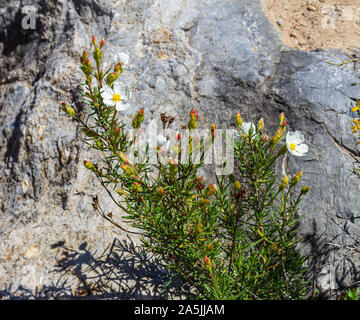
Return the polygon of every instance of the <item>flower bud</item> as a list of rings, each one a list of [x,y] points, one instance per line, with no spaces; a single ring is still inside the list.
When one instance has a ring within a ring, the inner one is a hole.
[[[125,164],[120,164],[120,166],[126,174],[130,176],[134,176],[135,174],[134,169],[129,166]]]
[[[212,124],[211,127],[211,133],[212,139],[212,143],[214,143],[215,136],[216,124]]]
[[[258,123],[257,128],[258,131],[262,131],[264,127],[264,125],[263,118],[261,118]]]
[[[218,188],[216,184],[213,184],[214,193],[217,194],[218,192]]]
[[[211,184],[205,189],[204,193],[204,197],[207,198],[211,197],[214,193],[214,188],[212,184]]]
[[[123,72],[122,64],[121,63],[117,63],[114,68],[114,72],[118,74]]]
[[[198,200],[198,204],[200,207],[207,206],[210,202],[210,200],[208,199],[202,198]]]
[[[190,112],[190,119],[188,124],[188,128],[191,130],[196,129],[197,127],[197,119],[198,117],[197,112],[196,114],[193,108],[192,108]]]
[[[105,42],[104,38],[101,38],[100,45],[100,49],[104,46]]]
[[[234,184],[234,188],[236,191],[240,190],[241,186],[240,182],[238,181],[237,180]]]
[[[304,172],[300,171],[292,178],[291,182],[291,186],[293,186],[297,184],[300,180],[301,177],[303,173]]]
[[[87,137],[91,137],[94,138],[98,137],[98,134],[94,131],[84,128],[83,127],[82,131]]]
[[[285,118],[285,114],[283,113],[281,113],[279,119],[280,117],[280,124],[282,124]]]
[[[211,243],[209,244],[207,244],[206,247],[207,250],[210,251],[214,249],[214,245]]]
[[[238,128],[241,129],[242,124],[243,122],[240,112],[237,112],[236,116],[235,114],[235,121]]]
[[[121,152],[118,153],[118,154],[121,161],[126,164],[130,164],[130,163],[127,158],[127,155],[125,153]]]
[[[141,124],[142,121],[143,123],[144,117],[144,108],[141,108],[138,113],[136,113],[133,119],[132,124],[133,128],[135,129],[139,129]]]
[[[100,48],[98,47],[97,46],[94,52],[94,56],[93,54],[95,60],[97,64],[100,64],[100,62],[102,58],[103,55]]]
[[[141,108],[137,114],[137,121],[139,125],[141,124],[144,119],[144,108]]]
[[[170,168],[170,174],[173,176],[175,176],[178,171],[178,164],[174,162],[176,161],[173,160],[173,158],[169,157],[169,160],[168,160]]]
[[[309,191],[310,187],[308,186],[303,186],[301,190],[301,194],[304,195],[306,195]]]
[[[287,175],[285,175],[284,177],[283,175],[282,182],[283,183],[286,185],[289,183],[289,180]]]
[[[142,189],[139,182],[134,182],[133,186],[133,190],[137,192],[141,192],[142,190]]]
[[[204,259],[205,266],[210,272],[211,270],[211,262],[210,260],[206,255]]]
[[[106,80],[105,80],[108,85],[111,86],[114,81],[118,79],[119,75],[118,73],[111,73],[107,75]]]
[[[289,182],[288,176],[286,174],[284,177],[283,175],[282,181],[279,186],[279,191],[283,191],[285,189]]]
[[[63,111],[67,114],[72,117],[75,116],[75,111],[72,107],[68,106],[65,102],[60,102],[60,104],[62,108]]]
[[[92,171],[96,170],[96,168],[92,163],[88,161],[84,161],[84,166],[88,169]]]
[[[122,188],[118,189],[117,188],[116,192],[121,195],[127,195],[127,194],[124,189],[120,189]]]
[[[165,195],[165,191],[163,187],[161,186],[159,186],[156,190],[155,194],[155,198],[159,200],[160,199]]]
[[[92,79],[92,77],[90,73],[87,77],[86,82],[86,84],[89,86],[87,87],[91,87]]]
[[[96,39],[94,35],[92,35],[92,43],[95,47],[96,45]]]
[[[262,138],[262,142],[267,142],[269,140],[269,136],[268,135],[264,135]]]

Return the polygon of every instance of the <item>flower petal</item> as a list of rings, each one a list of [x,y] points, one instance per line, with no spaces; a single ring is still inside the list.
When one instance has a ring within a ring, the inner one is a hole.
[[[114,99],[103,99],[103,102],[105,105],[112,106],[115,104],[113,100]]]
[[[130,108],[130,104],[124,103],[118,102],[120,103],[116,103],[116,110],[120,112],[123,111],[124,111]]]
[[[296,146],[295,151],[300,153],[304,155],[308,152],[309,148],[308,145],[304,144],[300,144]]]
[[[117,63],[121,62],[124,68],[125,67],[128,65],[129,61],[129,56],[126,54],[122,52],[115,54],[114,59],[115,63]]]

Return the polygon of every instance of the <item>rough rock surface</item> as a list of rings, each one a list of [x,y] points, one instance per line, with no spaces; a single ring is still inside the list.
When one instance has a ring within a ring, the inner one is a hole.
[[[171,290],[161,291],[167,273],[157,265],[144,263],[146,258],[137,248],[138,238],[115,229],[94,213],[91,207],[91,195],[97,194],[108,210],[114,210],[108,197],[81,164],[84,159],[94,159],[96,155],[88,153],[74,124],[58,110],[58,101],[80,101],[78,84],[82,79],[78,68],[78,57],[84,49],[90,49],[89,40],[92,34],[106,39],[105,60],[119,50],[131,56],[131,69],[122,76],[132,89],[134,110],[140,105],[145,108],[147,119],[156,118],[165,111],[176,116],[174,127],[180,126],[191,107],[197,107],[203,128],[215,122],[219,128],[234,127],[233,115],[239,109],[248,121],[264,117],[267,128],[276,128],[280,112],[286,112],[291,130],[303,130],[311,151],[303,158],[288,157],[283,165],[288,174],[303,170],[303,182],[311,186],[311,192],[301,209],[302,218],[299,233],[305,240],[300,247],[313,255],[315,284],[321,292],[348,285],[358,278],[359,257],[354,254],[348,255],[352,239],[327,217],[333,217],[359,236],[357,199],[360,189],[359,181],[350,172],[354,156],[360,155],[350,131],[352,98],[359,98],[358,87],[350,85],[358,80],[350,65],[342,69],[326,63],[346,58],[341,51],[328,50],[305,52],[284,47],[279,34],[264,14],[262,1],[256,0],[130,0],[13,1],[0,2],[0,115],[0,187],[2,191],[0,203],[0,296],[8,298],[75,298],[80,296],[107,298],[145,298],[172,297]],[[36,11],[36,29],[22,29],[23,7],[30,3]],[[183,293],[176,291],[174,296],[179,297]]]

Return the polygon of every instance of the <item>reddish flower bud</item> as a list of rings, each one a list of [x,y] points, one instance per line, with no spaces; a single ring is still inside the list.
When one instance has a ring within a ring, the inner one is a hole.
[[[211,183],[205,190],[205,195],[203,195],[207,198],[211,197],[214,193],[214,191],[215,191],[213,186]]]
[[[87,169],[92,170],[92,171],[96,169],[96,168],[92,163],[88,161],[84,161],[84,165]]]
[[[104,38],[101,38],[100,44],[100,48],[102,48],[104,46],[105,42]]]
[[[95,47],[96,45],[96,39],[94,35],[92,35],[92,42]]]

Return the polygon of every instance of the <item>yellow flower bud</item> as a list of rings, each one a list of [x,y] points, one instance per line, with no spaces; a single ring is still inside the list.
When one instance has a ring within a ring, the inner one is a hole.
[[[241,186],[240,182],[238,181],[237,180],[234,184],[234,188],[236,191],[240,190]]]
[[[307,194],[310,188],[309,186],[303,186],[301,190],[301,194],[303,195]]]
[[[201,198],[200,200],[199,198],[198,204],[200,207],[205,206],[207,206],[210,202],[210,200],[208,199]]]
[[[207,244],[206,247],[206,249],[210,251],[214,249],[214,245],[210,243],[211,244]]]
[[[258,131],[262,131],[264,127],[264,125],[263,118],[261,118],[258,123],[257,127]]]
[[[239,129],[241,128],[243,122],[240,112],[237,112],[235,116],[235,120],[236,124]]]
[[[286,185],[289,183],[289,180],[287,175],[285,175],[284,177],[283,175],[282,182],[283,183]]]
[[[129,164],[129,162],[127,158],[127,155],[125,153],[121,152],[118,153],[118,154],[121,161],[126,164]]]
[[[116,192],[121,195],[127,195],[127,194],[124,189],[117,189]]]
[[[135,174],[134,170],[130,166],[123,164],[120,165],[120,166],[126,174],[130,176],[134,176]]]
[[[188,129],[192,130],[197,128],[197,121],[195,117],[191,117],[191,118],[188,123]]]
[[[75,116],[75,111],[72,107],[68,106],[65,102],[60,102],[60,104],[62,108],[63,111],[67,114],[72,117]]]
[[[96,170],[96,168],[92,163],[88,161],[84,161],[84,164],[86,168],[92,171]]]
[[[118,73],[111,73],[107,75],[106,80],[106,82],[110,87],[114,81],[118,79],[119,75]]]
[[[165,191],[163,187],[161,186],[160,186],[156,189],[155,196],[156,199],[160,199],[165,195]]]
[[[141,192],[142,190],[142,189],[139,182],[134,182],[133,186],[133,190],[137,192]]]
[[[301,177],[303,173],[304,172],[300,171],[292,178],[291,182],[291,186],[293,186],[297,184],[300,180]]]

